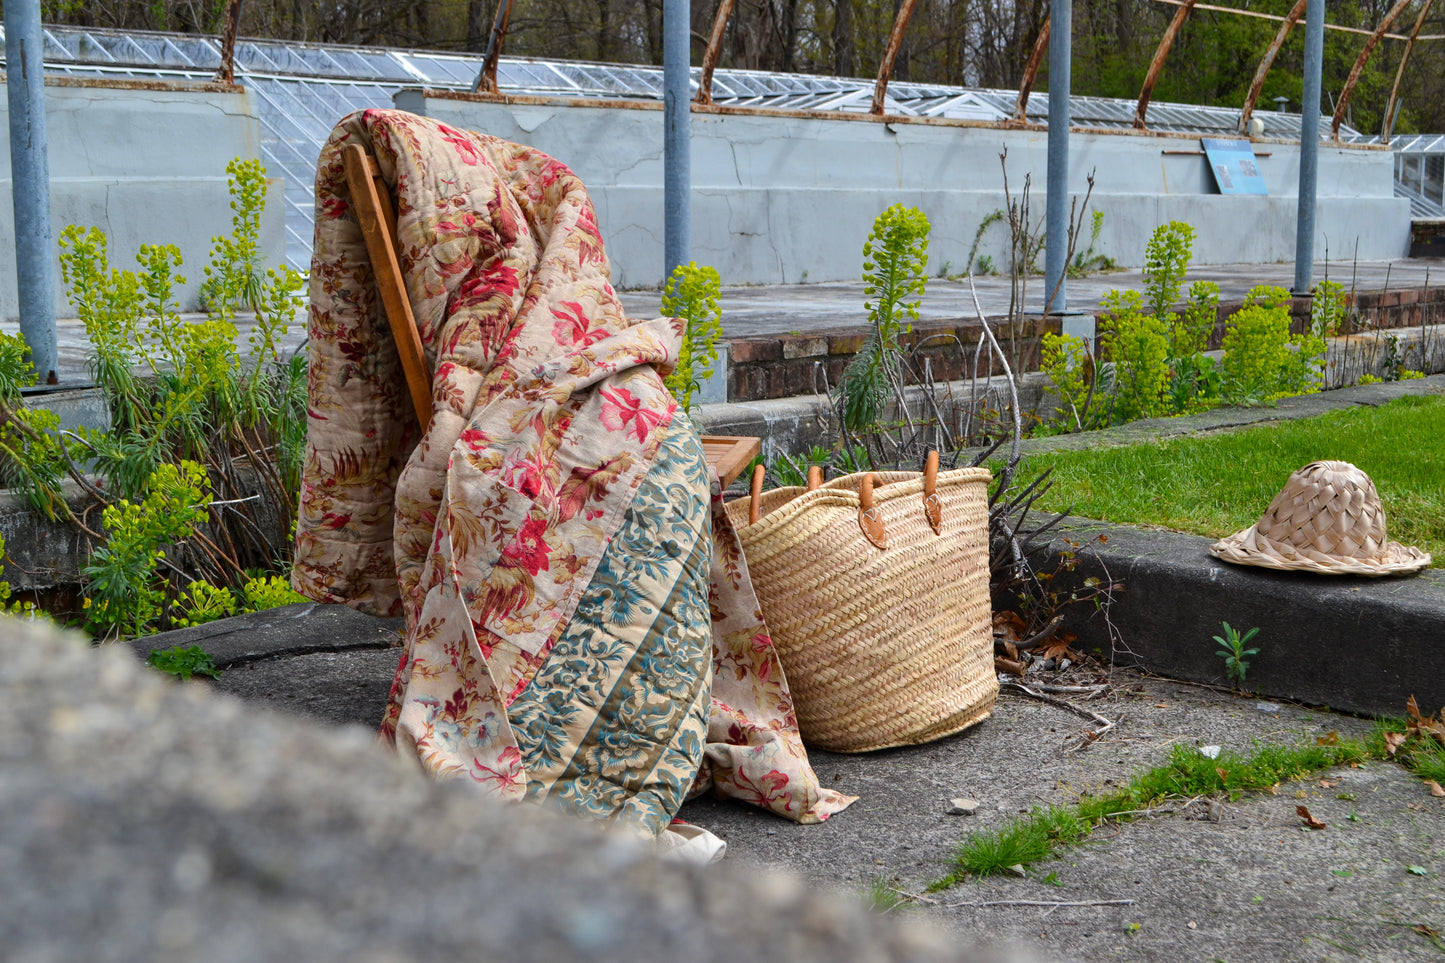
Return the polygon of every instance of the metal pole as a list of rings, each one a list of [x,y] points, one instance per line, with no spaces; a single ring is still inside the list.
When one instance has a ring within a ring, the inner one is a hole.
[[[15,253],[20,329],[30,349],[31,361],[43,383],[56,384],[57,346],[55,316],[55,260],[52,240],[43,76],[43,33],[38,0],[13,0],[5,4],[6,67],[15,236]]]
[[[1066,279],[1069,214],[1068,182],[1071,69],[1071,0],[1051,0],[1051,28],[1049,45],[1049,102],[1047,156],[1045,281],[1045,313],[1062,313],[1067,309]]]
[[[1305,51],[1303,85],[1300,125],[1301,129],[1294,294],[1307,294],[1312,289],[1313,249],[1315,225],[1317,163],[1319,144],[1318,128],[1320,117],[1325,9],[1325,0],[1308,0],[1306,10]]]
[[[675,267],[688,262],[690,245],[690,95],[689,84],[690,62],[690,6],[687,0],[665,0],[663,21],[664,43],[664,283]]]

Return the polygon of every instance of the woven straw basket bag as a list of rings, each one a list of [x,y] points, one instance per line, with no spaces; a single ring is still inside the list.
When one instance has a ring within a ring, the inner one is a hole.
[[[930,455],[926,472],[855,473],[818,486],[779,488],[760,495],[761,475],[755,476],[753,497],[734,500],[725,507],[740,536],[751,577],[791,689],[801,734],[809,745],[840,752],[857,752],[928,742],[960,731],[988,717],[998,692],[993,657],[988,562],[987,468],[968,468],[938,473],[936,452]]]

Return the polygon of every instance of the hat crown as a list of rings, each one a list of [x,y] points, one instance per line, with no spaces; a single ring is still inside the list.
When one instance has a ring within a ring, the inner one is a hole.
[[[1365,559],[1378,557],[1387,542],[1385,513],[1375,486],[1366,473],[1349,462],[1326,460],[1311,463],[1293,473],[1257,525],[1257,532],[1269,540],[1332,556]]]

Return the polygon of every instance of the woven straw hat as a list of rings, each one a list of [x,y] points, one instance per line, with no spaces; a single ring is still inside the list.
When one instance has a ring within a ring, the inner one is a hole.
[[[1230,562],[1276,569],[1371,576],[1408,574],[1427,567],[1432,559],[1431,554],[1387,540],[1385,514],[1373,482],[1366,473],[1350,463],[1339,461],[1316,461],[1294,472],[1258,523],[1210,546],[1212,555]]]

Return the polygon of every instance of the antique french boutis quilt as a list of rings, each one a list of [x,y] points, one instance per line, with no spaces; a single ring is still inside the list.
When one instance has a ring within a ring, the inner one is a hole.
[[[657,835],[688,794],[708,790],[749,800],[801,823],[823,820],[853,799],[819,785],[802,746],[785,681],[695,432],[660,379],[677,360],[680,321],[628,319],[614,291],[593,207],[581,182],[565,165],[535,150],[398,111],[368,110],[343,118],[319,159],[309,326],[309,425],[292,584],[307,597],[406,618],[405,646],[381,732],[438,777],[463,779],[498,797],[537,800]],[[350,198],[340,150],[357,143],[372,154],[396,201],[398,253],[432,380],[431,424],[423,436],[419,429]]]

